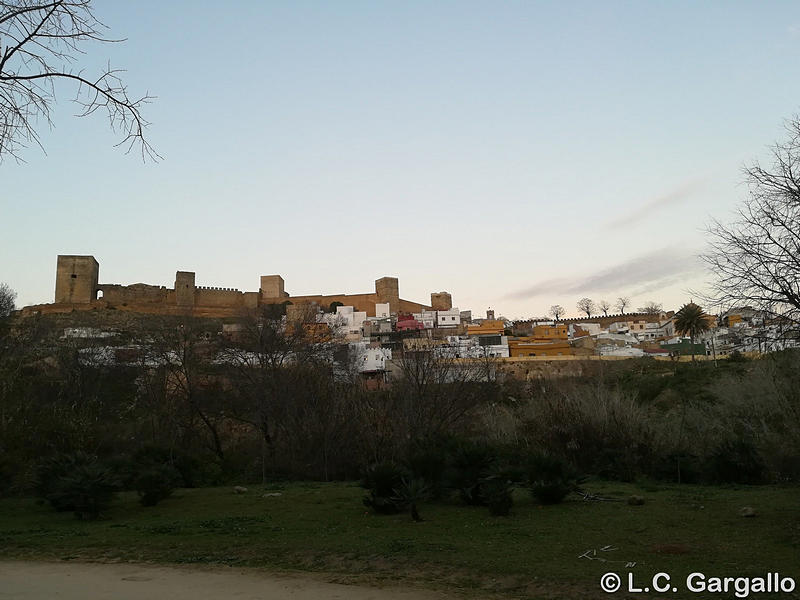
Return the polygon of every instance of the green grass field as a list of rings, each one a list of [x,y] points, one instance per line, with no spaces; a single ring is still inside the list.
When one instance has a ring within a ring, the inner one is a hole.
[[[776,571],[800,580],[800,487],[641,486],[595,481],[585,486],[593,492],[622,502],[587,502],[575,495],[559,506],[538,506],[524,489],[515,491],[515,505],[511,517],[491,517],[486,509],[451,503],[421,505],[422,523],[414,523],[408,515],[380,516],[371,513],[360,503],[364,491],[354,484],[288,484],[284,486],[251,486],[247,494],[235,495],[232,488],[182,489],[154,508],[140,507],[134,494],[124,493],[102,519],[92,522],[77,521],[70,513],[57,513],[35,499],[0,499],[0,554],[2,558],[143,562],[261,567],[278,571],[313,571],[325,573],[331,581],[374,583],[410,583],[485,597],[494,595],[552,598],[600,597],[599,578],[606,571],[626,572],[629,561],[639,581],[663,570],[680,583],[690,571],[722,576],[757,576]],[[646,497],[644,506],[630,506],[624,500],[633,493]],[[754,519],[738,516],[742,506],[753,506],[759,514]],[[671,598],[699,597],[678,591]],[[279,492],[281,496],[261,497],[265,492]],[[581,558],[588,550],[595,559]]]

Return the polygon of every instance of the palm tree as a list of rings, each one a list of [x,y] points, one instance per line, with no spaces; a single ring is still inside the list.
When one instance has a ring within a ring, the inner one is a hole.
[[[682,306],[675,316],[674,325],[677,332],[690,337],[692,348],[692,361],[695,362],[695,338],[699,335],[708,331],[711,329],[711,317],[699,306],[691,302]]]

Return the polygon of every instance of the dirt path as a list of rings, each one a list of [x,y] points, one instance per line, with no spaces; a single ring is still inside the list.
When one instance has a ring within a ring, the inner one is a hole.
[[[0,561],[0,600],[229,600],[446,600],[447,596],[437,592],[397,588],[375,588],[328,583],[308,578],[273,575],[253,570],[231,569],[204,570],[192,568],[178,568],[144,565],[28,562]]]

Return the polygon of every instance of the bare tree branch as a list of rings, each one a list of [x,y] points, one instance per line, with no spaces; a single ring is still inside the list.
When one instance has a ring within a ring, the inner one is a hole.
[[[148,124],[141,113],[141,108],[155,97],[148,95],[131,97],[121,77],[122,70],[108,66],[96,77],[89,77],[71,67],[84,52],[82,43],[89,41],[112,43],[121,41],[102,36],[105,25],[94,17],[91,0],[60,0],[53,2],[37,2],[30,0],[0,1],[0,162],[9,156],[21,162],[21,151],[32,143],[43,149],[37,128],[42,121],[52,127],[51,108],[56,102],[56,86],[67,82],[75,86],[74,101],[82,108],[77,116],[85,117],[101,109],[107,113],[112,131],[123,134],[116,146],[124,146],[127,154],[137,148],[144,160],[157,160],[161,158],[144,135]]]
[[[713,276],[711,299],[718,305],[750,305],[760,309],[779,313],[796,322],[800,321],[800,118],[796,117],[786,122],[788,141],[776,143],[772,148],[772,165],[766,169],[757,162],[744,170],[750,194],[738,211],[738,217],[731,223],[713,222],[708,231],[710,235],[709,250],[702,256]]]

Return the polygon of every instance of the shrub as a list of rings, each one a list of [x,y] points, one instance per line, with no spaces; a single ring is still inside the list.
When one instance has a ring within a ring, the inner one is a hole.
[[[219,464],[212,460],[202,460],[196,456],[183,451],[165,447],[148,445],[143,447],[136,451],[132,458],[131,485],[142,469],[151,466],[168,465],[175,469],[179,476],[176,486],[191,488],[218,485],[223,482],[223,471]]]
[[[702,480],[702,462],[696,454],[675,449],[671,451],[665,450],[665,454],[660,454],[653,459],[650,471],[650,475],[658,480],[680,483],[687,483],[691,484],[698,483]]]
[[[551,454],[562,457],[583,471],[615,478],[632,479],[642,471],[650,459],[657,429],[654,408],[639,404],[632,395],[594,385],[562,384],[548,393],[534,397],[523,409],[523,432],[530,446],[547,450]]]
[[[45,459],[37,465],[35,479],[35,492],[41,497],[47,500],[55,510],[60,511],[75,510],[74,504],[70,500],[69,496],[61,493],[62,480],[75,472],[76,468],[96,463],[96,457],[79,451],[72,453],[59,453]]]
[[[563,459],[544,453],[530,455],[528,463],[528,479],[531,492],[535,499],[542,504],[556,504],[562,502],[566,496],[576,488],[577,478],[573,470]]]
[[[154,506],[159,502],[172,494],[176,483],[180,477],[176,470],[167,465],[157,465],[146,468],[135,478],[135,488],[140,497],[140,503],[144,506]]]
[[[511,482],[506,478],[502,476],[489,476],[483,481],[482,488],[482,492],[491,515],[496,516],[508,516],[513,505],[513,499],[512,495],[513,489]]]
[[[395,514],[401,511],[403,507],[402,502],[398,500],[396,489],[400,489],[403,482],[403,472],[399,466],[392,462],[387,462],[376,463],[367,469],[361,485],[369,491],[369,495],[364,497],[363,503],[379,514]]]
[[[450,480],[450,485],[459,492],[460,497],[468,505],[486,505],[486,498],[482,489],[485,479],[491,474],[491,470],[496,461],[496,451],[486,443],[472,442],[462,442],[455,448],[452,458]]]
[[[54,506],[67,507],[74,511],[76,517],[80,519],[94,519],[111,504],[119,485],[117,480],[109,469],[94,461],[84,464],[76,464],[69,473],[59,478],[54,489],[48,498]]]
[[[399,510],[408,509],[413,520],[418,521],[422,520],[418,512],[417,504],[431,498],[430,490],[425,481],[419,478],[407,479],[403,478],[399,487],[395,489],[394,500]]]
[[[409,451],[406,463],[412,477],[423,481],[428,491],[430,497],[438,499],[442,497],[444,492],[444,478],[447,461],[447,454],[444,448],[438,445],[431,444],[422,446],[414,447]]]
[[[767,476],[766,466],[754,444],[749,439],[738,439],[724,441],[714,451],[708,461],[708,478],[715,483],[729,483],[752,484],[764,483]]]
[[[729,354],[727,360],[732,363],[745,363],[749,361],[746,356],[742,354],[739,350],[735,350]]]

